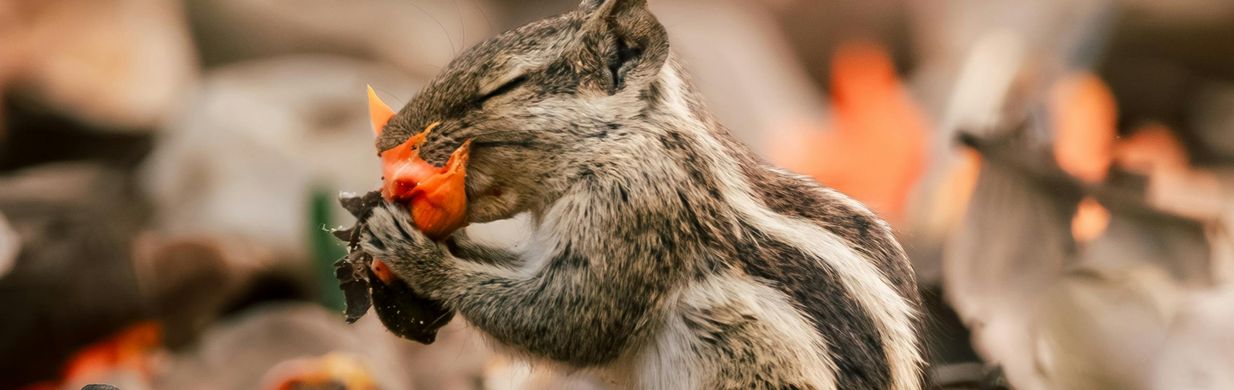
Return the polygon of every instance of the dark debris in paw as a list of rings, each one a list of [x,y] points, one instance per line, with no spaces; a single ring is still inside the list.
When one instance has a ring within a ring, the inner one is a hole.
[[[345,315],[348,323],[353,323],[365,315],[370,307],[374,307],[381,322],[392,332],[401,337],[429,345],[435,340],[437,332],[453,318],[454,313],[444,308],[441,303],[418,295],[405,282],[398,280],[388,286],[372,273],[370,266],[373,258],[359,249],[359,237],[372,210],[383,202],[379,191],[374,191],[363,195],[345,194],[339,197],[340,204],[357,219],[356,225],[349,228],[339,229],[332,232],[335,237],[347,243],[349,254],[335,263],[335,275],[344,294],[346,304]]]
[[[348,323],[354,323],[364,315],[372,305],[369,289],[369,277],[365,270],[372,259],[358,251],[350,253],[334,263],[336,277],[345,299],[345,315]]]
[[[400,280],[388,285],[379,282],[371,284],[371,294],[376,314],[386,328],[401,337],[425,344],[430,344],[434,342],[439,329],[448,323],[453,317],[454,313],[446,309],[438,302],[417,295],[406,283]],[[377,280],[370,270],[370,280]]]

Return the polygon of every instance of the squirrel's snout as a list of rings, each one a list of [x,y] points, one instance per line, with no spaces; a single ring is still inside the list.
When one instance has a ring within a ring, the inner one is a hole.
[[[466,224],[467,200],[465,190],[466,165],[469,159],[471,140],[466,141],[452,153],[444,167],[437,167],[424,160],[418,151],[429,133],[441,123],[436,122],[427,126],[424,131],[411,137],[404,143],[381,153],[383,180],[381,191],[383,198],[408,206],[417,227],[430,238],[442,239]],[[370,111],[375,134],[379,136],[394,112],[379,99],[370,87],[368,91]]]

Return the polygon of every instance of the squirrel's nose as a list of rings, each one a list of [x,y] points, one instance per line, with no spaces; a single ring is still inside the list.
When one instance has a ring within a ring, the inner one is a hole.
[[[434,176],[442,173],[443,169],[434,166],[421,159],[417,154],[407,159],[383,164],[383,182],[382,195],[386,199],[398,202],[405,202],[410,201],[414,191],[419,185]]]
[[[407,203],[417,228],[431,238],[442,239],[466,224],[466,210],[465,177],[471,141],[466,141],[452,153],[445,166],[437,167],[427,162],[420,156],[419,149],[427,137],[441,122],[434,122],[426,127],[422,132],[411,137],[402,144],[381,153],[383,180],[381,195],[387,200],[402,204]],[[380,136],[386,124],[396,114],[377,97],[373,89],[369,86],[368,94],[371,119],[375,135]]]
[[[408,203],[417,227],[431,238],[439,240],[466,224],[466,205],[465,182],[466,168],[469,158],[471,140],[466,141],[452,153],[444,167],[436,167],[421,158],[419,148],[426,136],[437,124],[432,124],[423,132],[412,137],[402,144],[382,153],[383,173],[382,194],[385,199],[399,203]]]
[[[441,172],[444,169],[433,166],[419,156],[419,149],[430,132],[441,123],[436,122],[426,127],[424,131],[411,137],[402,144],[381,153],[381,157],[383,168],[383,181],[382,196],[387,199],[402,202],[409,201],[412,192],[420,183]]]

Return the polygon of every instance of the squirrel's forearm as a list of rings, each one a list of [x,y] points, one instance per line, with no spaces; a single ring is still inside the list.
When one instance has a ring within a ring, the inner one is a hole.
[[[462,231],[451,236],[446,242],[446,247],[453,256],[461,260],[487,265],[509,268],[513,268],[519,266],[522,262],[517,254],[505,249],[493,247],[479,243],[471,239]]]
[[[647,333],[647,327],[656,322],[654,316],[667,295],[667,278],[644,278],[618,264],[594,267],[586,258],[558,258],[549,260],[547,267],[531,277],[491,267],[459,264],[457,276],[448,287],[447,306],[456,310],[475,326],[507,345],[541,356],[582,366],[602,364],[616,358],[633,339]]]
[[[521,274],[513,268],[460,259],[448,251],[448,245],[432,243],[420,235],[399,235],[400,239],[384,240],[386,261],[395,272],[409,282],[412,288],[456,311],[478,328],[505,344],[539,356],[583,366],[603,364],[615,358],[638,338],[646,335],[664,311],[662,306],[672,286],[681,284],[676,274],[648,264],[638,264],[637,258],[615,258],[591,259],[566,252],[546,261],[546,266],[533,275]],[[496,261],[491,256],[481,261]],[[485,247],[474,245],[469,250]],[[387,233],[392,229],[380,228]]]

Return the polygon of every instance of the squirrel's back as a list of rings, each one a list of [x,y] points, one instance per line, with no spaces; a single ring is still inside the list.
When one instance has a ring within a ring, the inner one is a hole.
[[[685,180],[677,181],[675,207],[686,208],[690,225],[676,229],[675,241],[700,240],[709,243],[696,260],[704,270],[683,287],[657,341],[648,344],[646,361],[661,362],[685,359],[710,368],[712,383],[689,383],[679,367],[660,365],[645,376],[668,381],[663,388],[760,387],[918,389],[922,359],[918,341],[917,308],[920,300],[908,260],[886,224],[860,204],[809,179],[783,172],[760,161],[710,116],[680,67],[670,59],[660,80],[650,87],[658,92],[644,95],[650,107],[658,107],[637,118],[646,123],[629,125],[662,129],[660,144],[666,158],[676,162]]]

